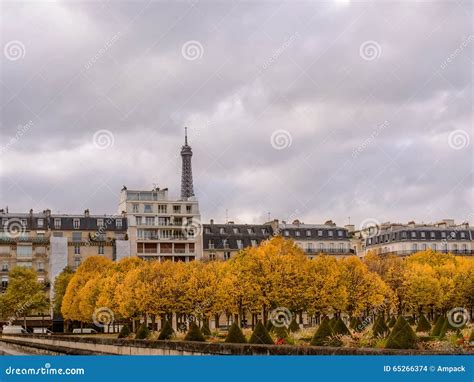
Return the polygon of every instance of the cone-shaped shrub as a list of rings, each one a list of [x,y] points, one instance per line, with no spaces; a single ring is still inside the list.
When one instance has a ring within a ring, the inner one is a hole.
[[[389,336],[385,347],[389,349],[411,349],[416,348],[417,337],[410,325],[404,317],[400,316],[397,321],[392,330]]]
[[[208,320],[204,320],[203,324],[201,328],[201,333],[205,336],[210,336],[211,334],[211,332],[209,326]]]
[[[322,346],[326,345],[332,335],[332,331],[328,319],[324,319],[321,323],[320,325],[313,336],[310,344],[313,346]]]
[[[269,333],[273,331],[274,330],[274,326],[271,320],[268,320],[265,327],[266,329]]]
[[[273,332],[274,332],[276,338],[279,339],[284,339],[288,337],[288,331],[285,326],[277,326],[279,327],[275,327]]]
[[[335,335],[350,335],[350,331],[349,330],[341,318],[339,317],[335,322],[332,327],[334,336]]]
[[[423,314],[419,317],[418,324],[416,328],[416,332],[429,332],[431,329],[431,325]]]
[[[472,347],[473,344],[474,346],[474,329],[472,329],[470,334],[469,341]]]
[[[245,343],[247,342],[245,337],[241,329],[238,324],[235,321],[231,326],[225,340],[226,343]]]
[[[158,337],[158,340],[167,340],[171,339],[174,334],[174,331],[169,320],[165,320],[165,321]]]
[[[136,333],[136,339],[147,339],[150,334],[150,332],[148,328],[145,324],[141,324]]]
[[[354,331],[358,332],[362,332],[364,329],[362,321],[360,318],[357,318],[355,323],[354,326]]]
[[[119,333],[118,338],[124,338],[128,337],[131,333],[129,326],[126,324],[124,325],[123,325]]]
[[[390,328],[391,328],[395,325],[396,321],[395,317],[393,315],[388,322],[387,326]]]
[[[351,317],[349,323],[349,327],[350,329],[354,329],[355,321],[356,321],[355,317]]]
[[[265,327],[261,321],[259,320],[251,336],[249,343],[254,344],[272,344],[274,343],[270,335]]]
[[[206,340],[205,339],[199,328],[196,324],[197,323],[192,322],[190,325],[189,330],[184,339],[184,340],[189,341],[198,341],[203,342]]]
[[[300,327],[296,321],[297,320],[293,318],[293,319],[290,323],[289,327],[288,328],[289,332],[298,332],[300,329]]]
[[[446,318],[442,316],[440,316],[437,320],[434,326],[432,331],[431,336],[439,336],[443,327]]]
[[[334,317],[330,319],[329,322],[329,323],[331,330],[333,330],[335,325],[337,321],[337,319],[338,318]]]
[[[440,330],[439,337],[441,339],[445,338],[446,334],[448,331],[455,332],[458,337],[459,337],[461,333],[459,328],[453,327],[447,318],[445,318],[442,326]]]
[[[375,321],[372,329],[373,337],[378,338],[382,338],[386,337],[389,333],[390,331],[384,320],[382,316],[378,316]]]

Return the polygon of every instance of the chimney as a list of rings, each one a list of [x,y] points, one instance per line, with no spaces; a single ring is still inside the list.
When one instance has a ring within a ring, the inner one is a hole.
[[[89,209],[86,209],[84,212],[84,216],[87,217],[91,216],[90,215]]]
[[[212,219],[210,219],[210,224],[213,225],[214,224],[214,220]]]

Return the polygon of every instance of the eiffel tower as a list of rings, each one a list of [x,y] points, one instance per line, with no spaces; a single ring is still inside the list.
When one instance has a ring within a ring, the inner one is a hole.
[[[194,196],[193,186],[192,169],[191,161],[192,155],[192,148],[188,145],[187,134],[187,127],[185,127],[185,143],[181,150],[182,164],[181,192],[181,198],[184,199]]]

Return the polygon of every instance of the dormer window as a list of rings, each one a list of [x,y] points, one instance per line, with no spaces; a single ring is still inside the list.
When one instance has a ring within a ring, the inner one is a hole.
[[[73,228],[75,229],[79,229],[80,227],[80,219],[78,218],[74,218],[73,221]]]

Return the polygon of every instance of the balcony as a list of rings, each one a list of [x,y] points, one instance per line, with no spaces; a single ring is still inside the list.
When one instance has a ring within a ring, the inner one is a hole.
[[[345,248],[344,249],[332,248],[324,248],[320,249],[312,248],[307,248],[303,251],[307,254],[317,254],[321,253],[326,254],[326,253],[335,254],[349,254],[354,253],[354,250]]]

